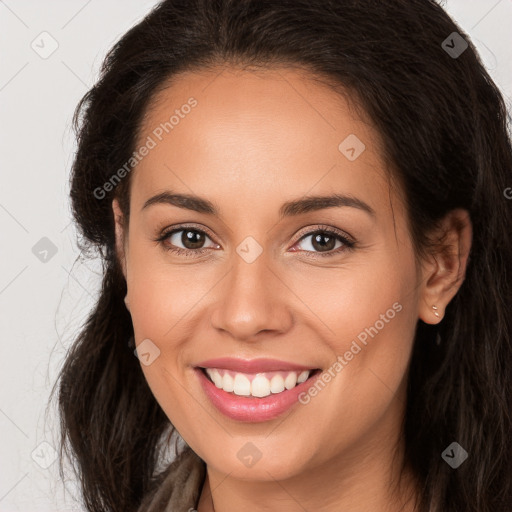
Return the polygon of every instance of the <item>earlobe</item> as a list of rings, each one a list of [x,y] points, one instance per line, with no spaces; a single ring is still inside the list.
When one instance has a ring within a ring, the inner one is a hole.
[[[458,209],[450,211],[442,222],[438,232],[434,234],[438,243],[428,262],[423,263],[423,277],[422,296],[420,302],[418,315],[425,323],[436,324],[442,321],[446,307],[456,294],[464,281],[472,242],[472,226],[469,214],[466,210]]]
[[[126,307],[129,312],[130,312],[130,307],[129,303],[128,296],[125,296],[124,300],[125,304]]]
[[[125,248],[124,244],[125,238],[123,222],[123,214],[120,207],[117,199],[113,199],[112,204],[113,213],[114,217],[115,228],[116,248],[116,253],[122,269],[124,276],[126,280],[126,265]]]

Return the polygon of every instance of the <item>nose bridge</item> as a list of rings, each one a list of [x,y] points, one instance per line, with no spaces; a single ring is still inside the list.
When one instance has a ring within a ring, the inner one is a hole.
[[[266,253],[261,248],[261,252],[251,241],[244,241],[236,249],[237,254],[233,256],[233,266],[230,275],[230,285],[231,295],[235,296],[240,300],[261,300],[265,297],[265,303],[268,304],[272,298],[268,296],[269,285],[273,278],[276,279],[275,275],[271,272],[269,266],[271,263]]]
[[[212,320],[214,327],[230,332],[232,336],[238,339],[248,339],[262,331],[276,330],[281,331],[291,324],[291,319],[283,292],[286,288],[277,277],[276,272],[272,270],[268,255],[256,241],[249,237],[236,247],[236,252],[233,256],[231,269],[224,281],[219,298],[216,302]]]

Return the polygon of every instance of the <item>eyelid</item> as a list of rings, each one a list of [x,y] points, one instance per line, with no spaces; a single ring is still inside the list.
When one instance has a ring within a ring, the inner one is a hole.
[[[214,244],[219,245],[215,240],[215,238],[212,234],[208,228],[201,226],[200,228],[198,225],[185,223],[181,225],[174,226],[163,230],[156,240],[157,241],[162,243],[171,236],[182,231],[189,230],[194,231],[205,234]],[[212,248],[209,247],[205,247],[198,249],[184,249],[178,247],[177,250],[199,253],[207,250]]]
[[[214,242],[215,237],[211,231],[206,227],[191,223],[187,223],[183,224],[180,224],[176,226],[172,226],[168,228],[161,229],[156,230],[161,233],[158,239],[163,239],[168,238],[171,234],[188,229],[203,233],[209,237]]]
[[[301,240],[305,236],[310,236],[315,234],[319,232],[326,232],[331,233],[346,239],[351,243],[355,243],[355,239],[350,235],[346,232],[340,229],[328,225],[320,224],[313,226],[308,226],[300,230],[298,236],[297,240],[295,244]]]

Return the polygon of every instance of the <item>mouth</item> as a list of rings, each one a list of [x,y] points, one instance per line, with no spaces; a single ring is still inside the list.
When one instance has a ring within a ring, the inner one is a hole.
[[[272,371],[256,373],[244,373],[222,368],[205,368],[199,367],[199,369],[207,379],[219,389],[227,393],[238,396],[257,398],[263,398],[272,395],[277,395],[295,388],[299,385],[311,379],[320,373],[321,369]]]
[[[244,363],[229,361],[225,365],[232,368],[222,368],[218,359],[215,364],[209,363],[209,366],[195,366],[194,370],[206,397],[217,410],[225,416],[233,420],[252,423],[264,422],[277,418],[290,409],[300,403],[300,396],[308,390],[321,375],[322,370],[318,368],[309,368],[302,366],[277,364],[268,360],[262,365],[253,361],[248,366]],[[276,366],[294,366],[286,369],[277,369]],[[266,366],[266,371],[256,371],[256,366],[260,370]]]

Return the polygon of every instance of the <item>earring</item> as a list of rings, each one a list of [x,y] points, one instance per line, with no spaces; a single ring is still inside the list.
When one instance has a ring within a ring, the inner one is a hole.
[[[438,317],[439,317],[439,313],[437,311],[438,308],[434,305],[433,307],[432,305],[432,308],[434,311],[435,316]]]

